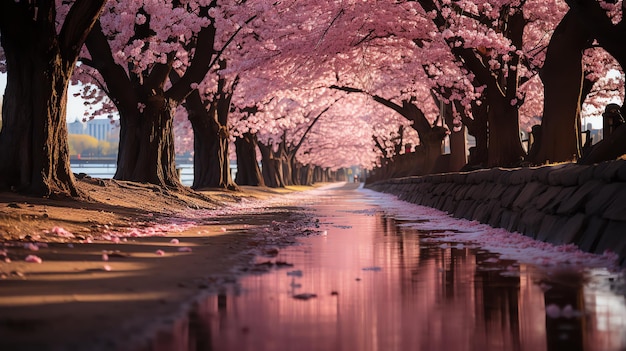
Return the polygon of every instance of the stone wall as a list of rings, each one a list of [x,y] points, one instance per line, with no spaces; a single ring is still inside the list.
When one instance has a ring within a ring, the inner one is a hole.
[[[610,250],[619,254],[621,266],[626,266],[626,161],[613,161],[589,166],[566,164],[533,168],[503,169],[498,168],[462,173],[453,173],[391,179],[367,185],[370,189],[396,195],[401,200],[442,210],[456,217],[470,219],[523,234],[538,240],[558,244],[574,243],[584,251],[599,253]]]

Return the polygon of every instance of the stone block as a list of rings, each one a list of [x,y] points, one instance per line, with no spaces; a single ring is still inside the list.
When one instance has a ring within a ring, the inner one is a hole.
[[[553,215],[546,215],[542,221],[539,231],[537,235],[536,239],[540,241],[546,241],[553,236],[553,235],[558,229],[558,228],[563,226],[567,220],[567,218]]]
[[[463,184],[466,182],[467,178],[467,174],[465,173],[452,173],[451,181],[457,184]]]
[[[455,199],[459,201],[465,198],[466,196],[466,194],[470,188],[470,186],[465,184],[460,184],[455,192],[454,197]]]
[[[524,184],[532,181],[532,175],[534,172],[534,170],[530,168],[518,168],[520,169],[516,169],[512,170],[509,179],[510,184]]]
[[[596,253],[601,254],[608,250],[609,250],[618,254],[620,258],[620,263],[623,265],[626,254],[626,222],[609,222],[602,235],[594,251]]]
[[[434,195],[434,199],[436,199],[435,206],[433,206],[437,209],[442,210],[444,206],[446,199],[446,197],[444,196],[438,195]]]
[[[622,221],[626,222],[626,183],[621,183],[622,185],[621,189],[617,191],[614,195],[613,201],[609,205],[605,211],[602,215],[602,217],[609,220]]]
[[[548,184],[548,178],[550,173],[554,170],[554,166],[548,165],[547,166],[543,166],[535,168],[534,169],[532,180],[537,181],[541,183]]]
[[[579,185],[581,185],[585,183],[594,179],[594,166],[592,165],[580,165],[578,166],[584,169],[579,173],[578,178]]]
[[[587,201],[593,193],[597,192],[602,187],[606,184],[601,181],[595,180],[591,180],[579,186],[575,192],[568,198],[563,200],[559,205],[556,211],[557,214],[570,215],[575,213],[584,211],[585,205]]]
[[[465,186],[467,190],[465,192],[464,199],[474,199],[475,197],[474,195],[479,186],[478,184],[466,184]]]
[[[567,201],[567,199],[571,197],[576,191],[578,187],[564,187],[553,200],[546,206],[542,210],[546,213],[550,213],[554,214],[563,201]]]
[[[445,196],[445,200],[441,209],[443,211],[449,213],[455,213],[457,206],[460,203],[456,201],[455,200],[453,196]]]
[[[434,195],[445,195],[448,191],[451,185],[451,183],[439,183],[434,187],[432,192],[433,192]]]
[[[582,251],[589,252],[594,252],[597,245],[608,223],[608,221],[600,217],[596,216],[589,217],[587,225],[582,236],[581,236],[576,244]]]
[[[514,211],[504,209],[502,213],[499,227],[503,228],[511,232],[515,232],[517,229],[518,224],[519,220],[519,213]]]
[[[510,178],[513,171],[510,169],[494,168],[496,169],[492,169],[493,175],[495,177],[494,181],[507,185],[511,184]]]
[[[456,212],[455,213],[456,217],[471,220],[473,219],[473,215],[477,206],[478,202],[469,200],[463,200],[459,205]]]
[[[423,206],[430,207],[434,207],[434,198],[433,196],[429,194],[425,194],[421,199],[420,203],[419,204]]]
[[[579,184],[579,175],[588,169],[573,163],[569,163],[567,164],[563,164],[563,166],[556,169],[549,173],[548,178],[548,183],[551,185],[574,186]]]
[[[619,172],[623,165],[626,161],[620,160],[610,161],[600,163],[595,165],[594,172],[594,179],[601,179],[607,182],[611,182],[619,179]]]
[[[501,197],[501,204],[503,208],[510,208],[522,189],[522,185],[511,185],[506,189]]]
[[[488,195],[489,199],[500,199],[507,187],[504,185],[500,183],[493,183],[490,190]]]
[[[537,197],[535,201],[535,206],[538,210],[542,210],[555,200],[559,194],[563,189],[563,187],[557,186],[552,186],[547,188],[544,192]]]
[[[479,201],[487,201],[489,198],[490,192],[493,188],[494,187],[494,183],[488,182],[490,183],[483,183],[479,185],[475,193],[473,198]]]
[[[466,180],[466,184],[477,184],[482,182],[485,181],[485,174],[483,170],[476,170],[478,171],[474,171],[467,173]]]
[[[613,202],[615,198],[616,194],[620,193],[623,189],[624,185],[623,183],[610,183],[603,186],[595,192],[589,195],[589,199],[585,206],[585,212],[590,215],[600,215],[604,213]]]
[[[488,223],[492,212],[496,205],[499,209],[499,202],[495,201],[490,201],[483,203],[478,203],[475,209],[473,214],[472,219],[477,221],[481,223]]]
[[[500,227],[501,219],[503,211],[504,211],[502,207],[496,206],[495,205],[487,223],[491,226],[494,227]]]
[[[518,231],[523,234],[532,238],[536,238],[540,229],[543,220],[545,216],[545,214],[535,209],[532,208],[521,212],[518,227]]]
[[[513,203],[512,207],[518,209],[527,207],[534,202],[537,197],[547,189],[547,185],[535,181],[525,184],[517,197]]]
[[[626,162],[621,162],[617,174],[617,180],[621,181],[622,182],[626,182]]]
[[[581,237],[584,231],[584,227],[586,223],[586,215],[582,213],[579,213],[571,217],[564,217],[567,218],[563,226],[556,227],[554,232],[549,235],[546,241],[557,245],[564,244],[568,244],[577,242]]]

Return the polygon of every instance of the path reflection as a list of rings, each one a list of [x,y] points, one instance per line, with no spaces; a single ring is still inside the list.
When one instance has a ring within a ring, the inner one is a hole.
[[[152,350],[363,350],[621,350],[626,348],[626,311],[623,297],[592,284],[603,272],[543,271],[535,267],[497,259],[494,254],[458,243],[442,244],[422,240],[425,236],[437,233],[421,233],[398,226],[398,222],[375,211],[375,205],[335,195],[315,208],[328,235],[303,239],[304,245],[284,249],[276,259],[294,264],[293,268],[243,278],[240,285],[241,293],[234,291],[202,301],[187,318],[175,326],[175,336],[155,338]],[[303,300],[293,298],[298,294],[316,294],[315,298]],[[172,339],[181,344],[171,349]]]

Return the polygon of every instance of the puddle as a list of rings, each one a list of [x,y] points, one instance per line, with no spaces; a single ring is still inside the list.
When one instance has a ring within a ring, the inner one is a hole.
[[[459,230],[442,228],[417,215],[412,217],[405,213],[395,219],[376,195],[365,191],[335,191],[312,206],[323,235],[301,238],[298,245],[282,249],[274,259],[259,258],[258,265],[269,265],[268,273],[248,275],[222,294],[210,297],[198,303],[187,317],[176,322],[170,330],[159,333],[145,350],[253,350],[257,351],[282,350],[373,350],[626,350],[626,310],[622,276],[603,266],[583,267],[557,263],[536,265],[521,259],[509,259],[501,252],[486,249],[475,241],[457,242]]]

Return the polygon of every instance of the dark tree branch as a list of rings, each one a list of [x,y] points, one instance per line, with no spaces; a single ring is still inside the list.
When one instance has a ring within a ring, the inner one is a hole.
[[[61,49],[62,55],[65,61],[73,65],[90,31],[99,17],[107,0],[77,0],[71,8],[66,17],[59,35],[59,45]]]

